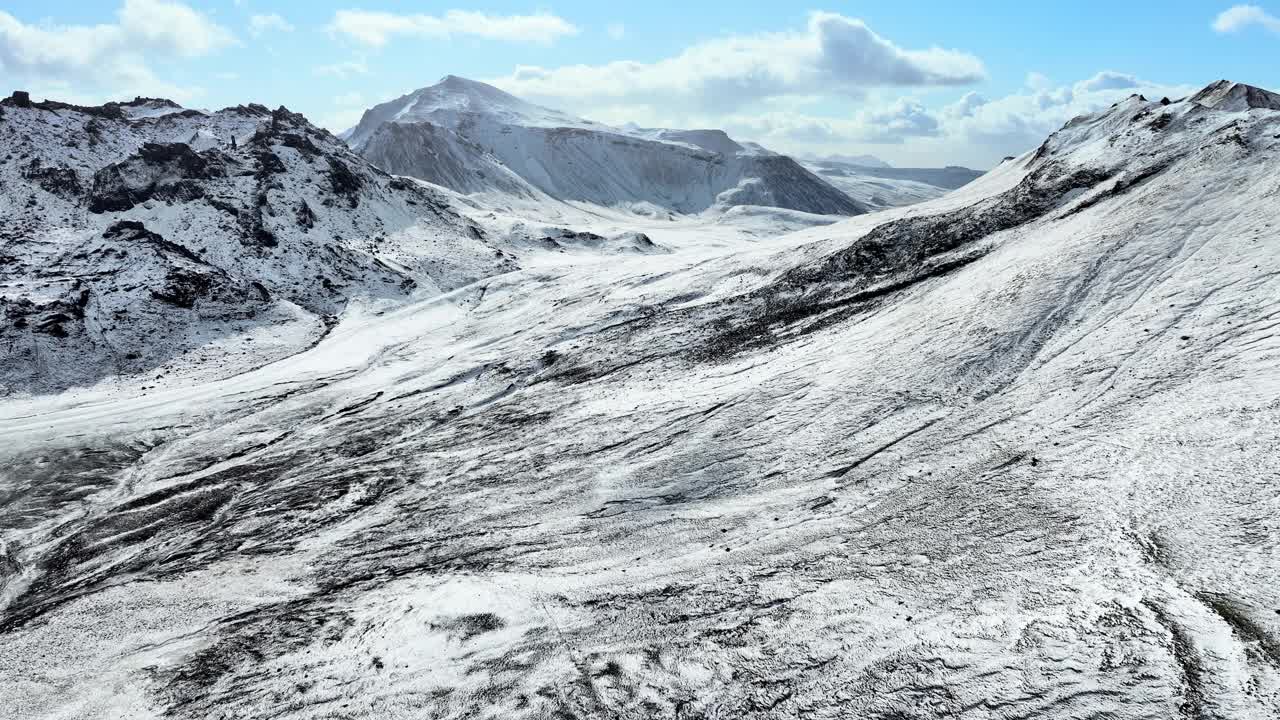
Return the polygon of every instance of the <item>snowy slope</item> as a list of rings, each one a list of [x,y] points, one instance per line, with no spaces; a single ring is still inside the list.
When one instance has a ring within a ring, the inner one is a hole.
[[[0,104],[0,144],[6,156],[0,171],[0,201],[6,221],[0,231],[0,315],[0,394],[56,389],[117,375],[153,371],[190,373],[200,366],[213,373],[231,372],[297,351],[319,338],[352,298],[402,300],[415,291],[440,292],[513,266],[479,238],[478,228],[450,209],[441,195],[414,182],[382,174],[333,137],[286,110],[243,105],[207,115],[152,98],[86,109],[57,103],[34,104],[18,94]]]
[[[450,76],[435,85],[370,109],[347,136],[350,144],[371,161],[389,172],[417,177],[464,193],[525,194],[533,192],[552,199],[614,207],[654,205],[682,214],[742,205],[760,205],[820,214],[853,215],[864,211],[863,207],[789,158],[734,142],[720,131],[620,130],[535,106],[485,84]]]
[[[0,677],[0,704],[12,718],[166,717],[699,718],[1220,718],[1264,720],[1280,715],[1280,515],[1280,337],[1275,331],[1280,309],[1280,114],[1257,89],[1232,88],[1168,105],[1136,98],[1072,122],[1029,153],[938,199],[729,249],[703,245],[646,257],[567,256],[340,325],[313,350],[230,379],[129,397],[9,399],[0,407]]]

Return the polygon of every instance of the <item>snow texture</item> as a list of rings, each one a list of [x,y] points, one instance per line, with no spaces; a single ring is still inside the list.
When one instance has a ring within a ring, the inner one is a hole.
[[[835,222],[753,206],[714,218],[678,218],[562,207],[564,228],[442,193],[502,243],[554,241],[512,269],[382,307],[354,307],[313,348],[224,379],[160,378],[153,387],[9,397],[0,406],[0,706],[10,718],[1002,718],[1277,718],[1280,709],[1280,236],[1280,114],[1255,90],[1235,85],[1175,103],[1134,98],[1069,123],[1040,146],[940,199]],[[297,279],[291,304],[335,309],[340,296],[305,278],[332,268],[320,259],[288,273],[228,229],[224,248],[209,216],[238,226],[188,194],[251,199],[265,150],[286,165],[269,197],[279,248],[308,236],[283,224],[284,199],[305,200],[344,241],[342,266],[383,288],[372,251],[356,253],[353,224],[380,218],[393,238],[391,183],[330,146],[314,159],[285,143],[286,129],[250,144],[272,114],[229,111],[199,120],[221,137],[239,133],[238,149],[144,160],[145,143],[192,136],[189,119],[103,122],[103,141],[89,146],[88,112],[37,110],[4,105],[6,203],[31,194],[37,206],[9,224],[36,228],[3,249],[21,265],[71,262],[73,253],[128,251],[149,292],[175,272],[210,278],[196,302],[235,303],[242,278]],[[153,196],[128,211],[88,212],[96,172],[112,163],[112,203]],[[39,270],[20,270],[24,296],[77,304]],[[328,160],[342,160],[362,181],[360,194],[339,193],[329,180]],[[671,252],[605,253],[569,245],[643,246],[624,223]],[[76,175],[20,176],[36,160]]]

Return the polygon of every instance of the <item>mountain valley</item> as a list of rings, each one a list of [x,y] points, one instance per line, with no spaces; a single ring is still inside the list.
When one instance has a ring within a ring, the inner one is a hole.
[[[339,138],[286,109],[244,104],[209,113],[150,98],[87,108],[15,94],[0,104],[0,438],[0,714],[15,718],[1000,718],[1275,718],[1280,708],[1280,403],[1280,94],[1224,80],[1182,100],[1134,97],[1070,121],[1036,147],[987,171],[871,167],[871,158],[794,159],[713,130],[614,128],[528,103],[487,85],[453,77],[373,109]]]

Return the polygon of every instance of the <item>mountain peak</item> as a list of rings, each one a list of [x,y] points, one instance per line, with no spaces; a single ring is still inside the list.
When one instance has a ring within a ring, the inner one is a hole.
[[[1237,112],[1252,109],[1263,109],[1280,110],[1280,95],[1257,87],[1223,79],[1210,84],[1189,99],[1204,106],[1227,111]]]
[[[479,95],[494,98],[499,98],[517,103],[524,103],[514,96],[492,85],[482,82],[450,74],[440,79],[436,84],[419,90],[418,93],[435,92],[444,92],[460,94]]]
[[[421,88],[394,100],[378,105],[366,112],[360,123],[346,135],[353,147],[359,148],[383,123],[429,123],[454,130],[477,121],[513,126],[589,128],[600,127],[596,123],[525,101],[490,84],[450,74],[443,77],[436,84]]]
[[[438,81],[437,85],[458,87],[477,86],[489,88],[494,87],[485,83],[460,76],[451,74],[447,74]]]

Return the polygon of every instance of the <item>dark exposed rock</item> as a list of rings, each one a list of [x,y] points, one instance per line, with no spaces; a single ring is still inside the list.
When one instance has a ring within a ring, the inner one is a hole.
[[[225,112],[232,112],[243,116],[254,117],[263,117],[270,116],[271,112],[268,108],[260,104],[254,103],[250,103],[246,105],[239,105],[222,109]]]
[[[284,133],[280,135],[280,144],[294,149],[305,155],[313,157],[321,154],[321,150],[307,137],[301,133]]]
[[[314,227],[316,220],[316,216],[314,212],[310,207],[305,200],[301,200],[296,215],[299,226],[308,230]]]
[[[160,249],[180,256],[195,263],[204,262],[187,248],[167,240],[157,233],[147,230],[141,221],[118,221],[108,228],[103,234],[104,238],[127,242],[148,243]]]
[[[166,277],[165,286],[160,290],[152,290],[151,295],[156,299],[184,309],[192,309],[197,299],[208,292],[212,284],[212,280],[208,274],[177,268],[173,268]]]
[[[95,173],[93,187],[90,194],[89,210],[94,213],[124,211],[151,199],[186,201],[203,197],[204,189],[199,181],[225,177],[228,159],[215,149],[198,153],[183,143],[160,144],[148,143],[135,155],[121,162],[112,164]]]
[[[29,329],[33,332],[64,340],[72,334],[68,327],[77,325],[83,320],[90,297],[90,290],[77,281],[66,295],[52,300],[35,302],[28,298],[21,298],[14,300],[0,297],[0,308],[7,323],[17,330]]]
[[[363,184],[360,178],[343,162],[333,157],[328,158],[329,169],[328,176],[333,192],[346,200],[349,207],[354,208],[359,205],[359,192]]]
[[[44,110],[52,112],[72,111],[87,115],[117,120],[122,120],[126,117],[119,104],[111,103],[101,106],[83,106],[49,100],[33,103],[28,92],[24,91],[15,91],[10,97],[0,101],[0,106]]]
[[[258,166],[258,175],[263,176],[273,174],[281,174],[286,173],[287,169],[282,160],[273,152],[269,150],[263,150],[256,155]]]
[[[561,229],[556,233],[542,238],[540,242],[549,243],[554,243],[561,240],[584,242],[598,242],[604,240],[603,236],[584,231],[580,231],[576,232],[568,229]]]
[[[50,167],[41,167],[38,160],[33,160],[30,166],[23,172],[23,177],[35,181],[43,190],[59,196],[70,199],[80,196],[83,191],[78,174],[72,168]]]

